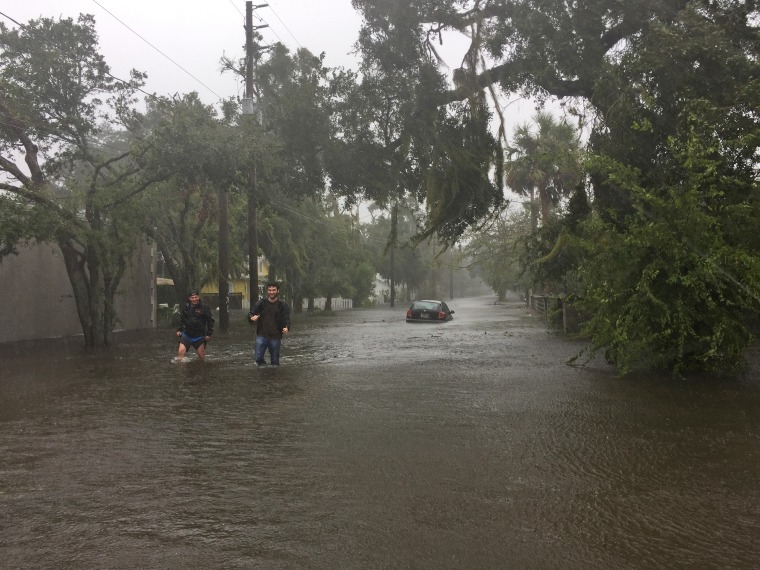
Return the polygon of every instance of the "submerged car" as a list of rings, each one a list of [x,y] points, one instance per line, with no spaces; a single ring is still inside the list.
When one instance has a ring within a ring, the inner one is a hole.
[[[406,322],[446,322],[452,320],[454,311],[449,309],[445,302],[438,300],[417,300],[412,303],[406,314]]]

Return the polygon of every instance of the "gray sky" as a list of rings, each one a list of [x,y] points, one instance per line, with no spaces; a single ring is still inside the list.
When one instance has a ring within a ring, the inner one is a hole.
[[[230,73],[220,74],[219,61],[223,54],[237,58],[243,56],[245,39],[244,25],[245,0],[25,0],[0,0],[0,11],[21,23],[37,17],[76,17],[81,13],[94,14],[102,52],[115,76],[127,79],[130,68],[148,73],[145,90],[163,95],[196,91],[206,103],[211,104],[229,96],[244,96],[244,84]],[[293,50],[303,46],[316,54],[325,52],[327,66],[356,68],[357,57],[351,54],[362,21],[348,0],[254,0],[254,6],[266,3],[270,6],[254,10],[254,25],[270,25],[260,30],[265,43],[281,42]],[[467,39],[450,34],[439,49],[451,70],[461,65],[461,58],[467,46]],[[505,100],[509,127],[527,121],[534,112],[532,103]],[[6,25],[15,25],[3,17]]]
[[[95,15],[102,53],[116,76],[126,78],[130,69],[134,68],[148,73],[146,91],[165,95],[197,91],[204,101],[211,103],[230,96],[243,96],[244,88],[240,81],[228,73],[220,76],[219,61],[222,55],[241,57],[244,53],[245,0],[28,0],[21,2],[14,0],[0,10],[22,24],[35,17],[75,17],[81,12]],[[356,39],[361,21],[348,0],[256,0],[253,5],[268,3],[269,7],[254,10],[254,25],[269,24],[269,28],[259,30],[266,43],[282,42],[292,50],[303,46],[316,54],[325,52],[327,66],[355,67],[356,58],[349,54]],[[15,25],[3,17],[6,25]]]

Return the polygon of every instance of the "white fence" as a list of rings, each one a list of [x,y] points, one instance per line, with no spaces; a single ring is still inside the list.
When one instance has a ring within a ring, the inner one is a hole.
[[[332,310],[353,309],[353,299],[345,299],[338,297],[340,298],[332,298]],[[324,298],[314,298],[314,308],[324,310],[326,299]],[[308,309],[308,300],[304,299],[303,304],[303,309],[306,310]]]

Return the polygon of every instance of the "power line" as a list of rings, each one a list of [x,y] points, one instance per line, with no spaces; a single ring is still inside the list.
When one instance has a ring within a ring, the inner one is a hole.
[[[105,75],[107,75],[112,78],[126,85],[131,85],[131,82],[122,79],[114,75],[107,71],[104,71]],[[15,23],[21,28],[26,28],[26,25],[18,22],[14,19],[4,13],[0,12],[0,16],[1,15],[7,18]],[[150,97],[154,98],[158,98],[154,93],[150,93],[138,87],[132,86],[135,89]],[[43,37],[42,42],[51,47],[57,49],[58,47],[57,45],[49,41]]]
[[[131,85],[131,83],[118,77],[114,75],[109,72],[104,72],[105,74],[118,81],[127,85]],[[159,99],[154,93],[150,93],[140,88],[132,86],[137,90],[150,97],[154,99]]]
[[[1,15],[9,20],[13,22],[17,25],[21,27],[23,27],[23,25],[14,19],[2,12],[0,12],[0,16]]]
[[[293,39],[295,40],[299,47],[303,48],[303,46],[293,34],[274,9],[274,8],[270,6],[271,11],[280,22]],[[282,40],[280,40],[283,44]],[[276,32],[275,35],[277,35]]]
[[[273,33],[280,42],[280,43],[285,43],[279,35],[270,25],[264,18],[256,14],[254,14],[257,19],[261,22],[265,22],[264,23],[269,30]]]
[[[230,4],[234,7],[243,18],[245,18],[245,16],[241,10],[234,4],[233,0],[229,0]]]
[[[131,32],[151,47],[201,85],[214,95],[220,100],[224,99],[199,79],[181,65],[175,61],[161,50],[155,46],[141,35],[120,19],[96,0],[91,0],[120,23]]]

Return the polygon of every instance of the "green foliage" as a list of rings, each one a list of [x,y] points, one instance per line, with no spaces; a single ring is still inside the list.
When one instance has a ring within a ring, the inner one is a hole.
[[[134,115],[128,110],[133,94],[142,84],[142,75],[134,71],[128,84],[114,80],[98,49],[94,21],[91,16],[80,16],[79,20],[39,18],[13,31],[0,24],[0,169],[5,175],[0,187],[5,193],[3,249],[11,252],[15,241],[55,241],[61,250],[72,288],[87,348],[109,344],[116,317],[112,303],[131,254],[139,239],[136,217],[127,204],[132,196],[140,193],[155,180],[142,174],[128,151],[129,139],[124,130],[125,126],[133,126]]]
[[[360,246],[360,235],[352,226],[351,219],[341,216],[325,218],[325,227],[320,232],[324,237],[311,245],[309,253],[311,269],[307,278],[313,291],[319,296],[330,298],[340,296],[344,298],[354,298],[366,292],[371,285],[373,276],[357,269],[358,265],[366,270],[366,255]],[[362,278],[366,279],[365,283],[360,282]]]
[[[365,227],[373,265],[377,273],[384,279],[390,279],[393,272],[395,284],[403,284],[408,289],[417,289],[422,286],[429,270],[429,260],[434,254],[424,257],[419,244],[414,239],[418,231],[412,199],[405,204],[399,204],[397,208],[397,221],[395,232],[392,226],[390,212],[381,214],[370,224]],[[393,268],[391,264],[391,247],[394,247],[393,258]]]
[[[592,340],[592,350],[603,350],[607,358],[624,373],[640,365],[665,368],[679,375],[695,371],[730,372],[741,366],[744,350],[752,339],[751,329],[760,308],[760,261],[754,248],[735,242],[735,223],[748,220],[760,214],[756,198],[734,207],[726,203],[726,191],[739,181],[724,177],[715,159],[714,148],[702,138],[693,136],[682,143],[672,142],[672,156],[683,169],[684,178],[665,188],[650,189],[639,185],[639,172],[601,158],[594,166],[631,195],[637,205],[635,216],[629,216],[626,233],[620,232],[615,224],[597,219],[587,227],[589,254],[581,269],[587,289],[583,305],[594,314],[586,329]]]
[[[241,177],[237,164],[243,160],[239,132],[224,119],[219,119],[212,107],[203,104],[195,92],[180,97],[152,99],[143,121],[145,132],[136,147],[144,171],[160,173],[166,179],[135,200],[134,206],[141,210],[143,231],[155,241],[175,288],[176,301],[184,300],[188,290],[219,281],[218,257],[219,229],[218,221],[220,196],[225,197],[230,205],[230,220],[236,221],[236,214],[245,208],[241,194],[232,190]],[[244,241],[238,234],[248,223],[243,219],[233,224],[230,252],[232,276],[242,274],[245,257],[241,247]]]
[[[529,216],[523,211],[514,212],[508,210],[493,222],[471,236],[468,240],[466,249],[467,253],[472,260],[472,265],[478,268],[485,283],[493,289],[500,301],[504,301],[508,291],[520,289],[522,285],[526,290],[531,284],[521,281],[519,262],[519,245],[530,230],[529,225]]]
[[[489,170],[495,161],[499,146],[488,126],[490,115],[483,108],[483,104],[470,103],[460,107],[457,114],[449,118],[440,125],[432,152],[432,163],[427,172],[426,202],[428,211],[427,228],[420,236],[424,238],[436,233],[445,244],[453,244],[470,227],[474,226],[500,207],[503,203],[503,194],[500,185],[491,181]]]
[[[348,277],[353,294],[352,298],[354,302],[353,306],[356,308],[368,304],[373,293],[374,281],[376,272],[374,267],[369,261],[365,260],[348,267]]]
[[[416,37],[420,44],[433,37],[442,39],[447,31],[471,32],[472,44],[468,61],[480,61],[481,67],[466,65],[453,89],[437,94],[442,105],[467,100],[498,85],[506,93],[520,92],[541,98],[554,97],[586,107],[591,156],[589,168],[594,214],[591,222],[577,223],[584,215],[574,210],[564,227],[541,229],[557,235],[536,236],[530,245],[534,262],[531,270],[539,279],[550,264],[558,264],[544,279],[562,268],[561,258],[571,245],[586,295],[586,309],[593,317],[588,328],[594,350],[602,350],[623,372],[639,365],[660,366],[676,372],[735,369],[757,323],[757,267],[760,244],[758,221],[757,161],[760,138],[759,40],[758,11],[755,3],[690,0],[674,3],[605,0],[571,3],[513,0],[477,5],[457,0],[400,2],[354,0],[367,21],[366,37],[380,37],[384,28]],[[541,191],[527,167],[511,172],[513,187]],[[409,57],[411,41],[394,50],[386,43],[389,53],[375,52],[377,58]]]
[[[314,55],[302,47],[293,55],[279,42],[270,53],[267,59],[256,66],[256,81],[266,135],[276,142],[268,151],[271,168],[263,171],[261,183],[264,193],[261,198],[266,199],[269,194],[299,200],[303,198],[320,196],[325,186],[324,160],[323,155],[331,137],[329,69],[323,66],[323,57]]]
[[[536,206],[533,201],[538,197],[542,223],[549,224],[550,209],[571,193],[581,180],[581,160],[580,145],[576,130],[564,121],[556,121],[550,113],[540,112],[535,117],[535,132],[531,125],[527,124],[516,127],[513,134],[513,143],[509,150],[509,160],[506,165],[506,173],[507,183],[514,192],[530,199],[532,229],[536,229],[538,225]]]

